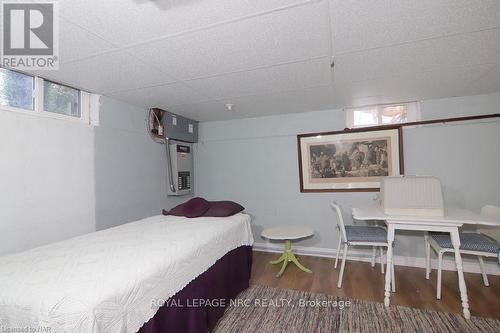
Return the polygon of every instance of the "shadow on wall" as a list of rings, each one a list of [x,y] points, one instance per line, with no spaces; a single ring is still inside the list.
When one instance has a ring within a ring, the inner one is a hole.
[[[446,185],[443,185],[443,196],[445,200],[445,201],[448,205],[460,207],[466,207],[466,202],[465,197],[463,192],[459,190]]]
[[[254,215],[246,212],[251,218],[252,233],[253,233],[255,243],[266,243],[274,245],[282,245],[283,247],[284,242],[277,240],[270,240],[262,237],[261,234],[264,229],[268,228],[258,224],[258,218]],[[309,246],[314,247],[321,243],[322,238],[316,229],[314,235],[314,236],[299,240],[301,241],[300,246]],[[272,227],[279,226],[281,225],[277,224]],[[287,226],[294,225],[292,224],[287,224]]]
[[[443,195],[448,206],[462,207],[467,208],[465,197],[464,193],[461,191],[456,189],[449,186],[443,185]],[[478,230],[476,225],[464,224],[461,229],[463,231],[467,231],[469,232]]]

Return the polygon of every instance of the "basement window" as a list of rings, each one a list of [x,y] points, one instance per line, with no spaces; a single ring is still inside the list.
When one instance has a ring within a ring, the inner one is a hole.
[[[33,76],[26,75],[18,72],[0,68],[0,106],[5,107],[19,108],[26,110],[34,111],[35,107],[34,93],[35,87],[35,81]]]
[[[346,128],[352,128],[367,127],[405,123],[419,121],[420,117],[419,102],[407,102],[405,103],[375,105],[352,108],[345,109],[346,115]]]
[[[80,118],[81,116],[81,94],[80,90],[56,83],[50,81],[44,80],[43,110],[46,112],[50,112]]]
[[[0,110],[19,112],[27,114],[76,121],[80,121],[88,124],[99,125],[99,95],[92,94],[69,86],[27,74],[0,67]]]

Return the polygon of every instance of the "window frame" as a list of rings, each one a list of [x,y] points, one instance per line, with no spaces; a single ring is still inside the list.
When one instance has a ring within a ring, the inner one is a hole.
[[[28,74],[17,70],[14,70],[0,66],[0,68],[9,71],[21,74],[33,78],[33,84],[32,97],[33,109],[27,109],[19,107],[4,105],[0,105],[0,109],[3,110],[15,112],[21,112],[30,114],[34,114],[37,110],[37,100],[36,96],[37,86],[36,77],[33,75]]]
[[[0,105],[0,110],[19,113],[32,116],[56,119],[81,123],[90,124],[90,93],[78,88],[41,77],[20,71],[9,69],[11,68],[0,67],[6,70],[15,72],[32,77],[34,79],[33,100],[34,106],[33,110],[16,107]],[[80,117],[78,117],[52,112],[44,110],[44,81],[47,81],[59,85],[71,88],[79,91],[79,97]]]
[[[407,102],[391,103],[379,104],[365,105],[357,107],[344,108],[345,116],[346,127],[354,129],[357,128],[375,127],[384,126],[391,126],[413,122],[420,121],[421,119],[420,103],[417,101],[411,101]],[[406,105],[406,121],[394,123],[383,123],[382,119],[383,115],[383,109],[387,107],[392,107],[401,106]],[[354,113],[357,111],[369,110],[372,109],[376,109],[377,113],[377,124],[359,125],[354,124]]]
[[[67,117],[75,119],[79,119],[83,120],[84,116],[83,97],[84,92],[80,89],[64,84],[59,83],[52,80],[44,79],[42,79],[40,83],[42,89],[40,89],[41,93],[39,99],[40,97],[40,104],[41,112],[46,113],[63,116],[65,118]],[[48,82],[54,84],[72,89],[78,91],[78,101],[80,112],[80,117],[73,116],[55,112],[53,112],[45,110],[44,105],[44,97],[45,99],[44,88],[45,90],[44,82]]]

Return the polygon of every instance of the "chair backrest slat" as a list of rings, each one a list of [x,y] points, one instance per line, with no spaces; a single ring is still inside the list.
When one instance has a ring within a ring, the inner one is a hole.
[[[333,202],[330,204],[332,208],[336,213],[337,215],[337,223],[340,233],[343,242],[347,242],[347,240],[345,226],[341,209],[339,205],[335,202]]]

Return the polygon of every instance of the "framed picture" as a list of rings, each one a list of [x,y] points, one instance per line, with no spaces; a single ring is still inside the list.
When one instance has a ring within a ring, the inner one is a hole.
[[[333,132],[302,134],[297,136],[300,182],[300,192],[366,191],[379,191],[381,177],[399,175],[404,173],[402,138],[402,130],[400,126],[382,126]]]

